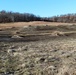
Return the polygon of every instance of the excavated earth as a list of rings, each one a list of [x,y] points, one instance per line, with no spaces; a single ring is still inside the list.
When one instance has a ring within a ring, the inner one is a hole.
[[[76,25],[72,24],[74,25],[64,25],[52,26],[54,25],[48,26],[50,25],[36,26],[37,25],[33,26],[29,25],[30,26],[14,27],[0,29],[0,75],[76,75]]]

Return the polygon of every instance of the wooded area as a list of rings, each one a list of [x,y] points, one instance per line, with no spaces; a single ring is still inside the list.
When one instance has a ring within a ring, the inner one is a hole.
[[[75,23],[76,21],[76,14],[69,14],[57,16],[49,17],[43,17],[37,16],[33,14],[28,13],[24,13],[12,12],[7,12],[3,10],[1,11],[0,12],[0,23],[4,23],[15,22],[23,22],[36,21],[41,21],[54,22],[58,22],[71,23]]]

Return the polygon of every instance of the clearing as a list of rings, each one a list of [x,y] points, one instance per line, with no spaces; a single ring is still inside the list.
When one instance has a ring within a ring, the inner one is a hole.
[[[43,22],[37,21],[39,22],[26,22],[10,23],[0,24],[0,75],[76,75],[76,24],[74,23],[57,23],[47,22]]]

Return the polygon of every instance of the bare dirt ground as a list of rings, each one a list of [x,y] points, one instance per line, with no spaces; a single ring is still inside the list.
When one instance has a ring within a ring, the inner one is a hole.
[[[41,22],[29,22],[27,23],[14,23],[0,24],[1,27],[0,32],[0,75],[76,75],[76,24],[63,23],[59,23]]]

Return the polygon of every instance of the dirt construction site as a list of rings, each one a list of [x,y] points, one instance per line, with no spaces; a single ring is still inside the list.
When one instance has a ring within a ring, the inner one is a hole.
[[[76,75],[76,24],[74,23],[61,23],[43,22],[19,22],[17,23],[8,23],[0,24],[0,75]]]

